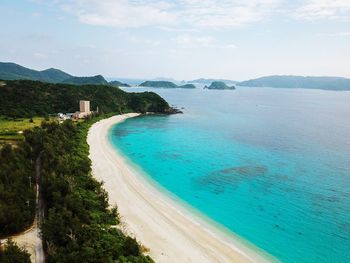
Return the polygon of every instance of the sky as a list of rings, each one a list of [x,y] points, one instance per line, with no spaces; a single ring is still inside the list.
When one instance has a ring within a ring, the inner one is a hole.
[[[101,74],[106,77],[143,78],[153,78],[162,77],[186,80],[201,78],[222,78],[236,80],[244,80],[267,75],[284,75],[337,76],[350,77],[350,0],[248,0],[244,1],[226,0],[1,0],[0,5],[0,61],[13,62],[38,70],[55,67],[77,76],[87,76]]]

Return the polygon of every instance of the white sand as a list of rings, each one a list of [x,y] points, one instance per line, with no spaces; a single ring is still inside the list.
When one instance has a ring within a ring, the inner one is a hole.
[[[128,164],[121,154],[116,151],[109,142],[107,137],[109,129],[115,124],[128,118],[137,116],[137,114],[125,114],[103,120],[93,125],[89,131],[88,140],[90,147],[90,158],[92,162],[93,173],[96,179],[104,182],[104,188],[109,192],[109,200],[111,205],[117,204],[119,212],[125,225],[125,230],[150,250],[149,254],[157,262],[176,263],[187,262],[194,262],[198,263],[213,262],[272,262],[240,241],[225,233],[192,212],[162,192],[138,173],[136,169]]]

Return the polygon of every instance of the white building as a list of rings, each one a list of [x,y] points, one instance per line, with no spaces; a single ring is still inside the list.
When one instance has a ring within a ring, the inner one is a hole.
[[[73,114],[73,118],[77,118],[77,119],[86,117],[90,115],[91,114],[90,107],[90,101],[81,100],[79,103],[80,109],[80,111],[78,111]]]
[[[80,104],[80,112],[81,112],[84,113],[82,112],[90,113],[90,101],[81,100],[79,104]]]

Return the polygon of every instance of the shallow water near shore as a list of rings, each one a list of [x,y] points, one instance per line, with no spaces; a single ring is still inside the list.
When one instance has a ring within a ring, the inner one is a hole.
[[[180,199],[238,235],[266,251],[283,262],[350,262],[350,99],[350,92],[334,92],[330,91],[257,88],[241,88],[234,91],[146,89],[157,92],[172,104],[185,107],[184,114],[168,116],[148,116],[133,118],[113,127],[110,136],[111,142],[129,159],[145,171],[147,175]],[[129,88],[128,91],[141,91],[145,89]]]

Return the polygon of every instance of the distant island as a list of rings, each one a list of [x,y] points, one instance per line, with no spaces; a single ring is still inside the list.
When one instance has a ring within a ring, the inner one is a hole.
[[[225,79],[213,79],[199,78],[201,79],[190,80],[192,81],[187,81],[187,83],[194,84],[198,84],[207,85],[207,86],[214,82],[223,82],[227,85],[234,85],[239,82],[237,81]]]
[[[118,81],[111,81],[110,80],[109,85],[116,87],[131,87],[131,85],[129,85],[129,84]]]
[[[145,81],[138,86],[142,87],[146,87],[161,88],[179,88],[188,89],[192,89],[196,88],[193,84],[177,85],[175,83],[168,81]]]
[[[312,89],[335,90],[350,90],[350,79],[339,77],[315,77],[307,76],[309,77],[297,76],[290,76],[276,75],[274,76],[268,76],[250,80],[238,83],[239,86],[256,87],[262,87],[285,88],[295,88]]]
[[[210,86],[205,86],[204,89],[222,90],[234,90],[235,88],[235,86],[230,86],[226,85],[226,83],[219,81],[215,81],[213,82],[212,82]]]
[[[71,77],[61,82],[62,83],[66,84],[85,85],[107,85],[109,84],[104,78],[102,75],[95,75],[97,76],[87,77]]]

